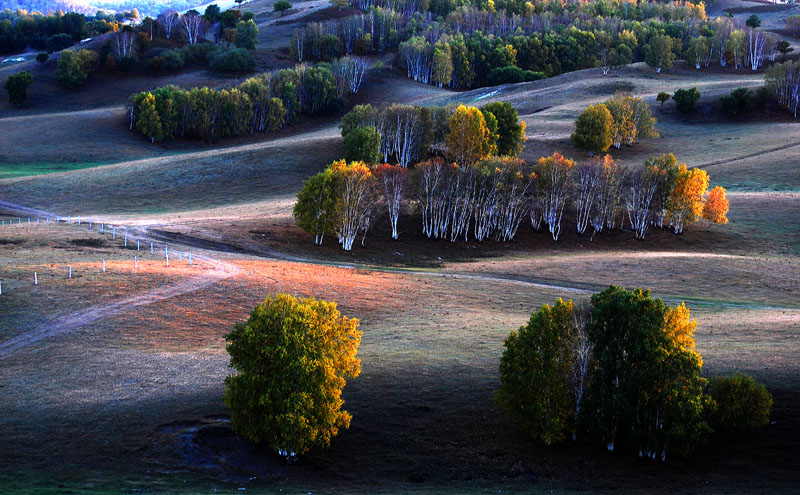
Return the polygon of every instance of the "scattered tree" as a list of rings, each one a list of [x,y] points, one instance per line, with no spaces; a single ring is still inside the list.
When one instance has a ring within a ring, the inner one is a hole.
[[[61,53],[57,64],[57,68],[55,74],[56,81],[68,88],[73,88],[80,85],[87,79],[88,75],[96,69],[99,63],[99,58],[96,52],[84,49],[78,51],[66,50]]]
[[[241,21],[236,25],[235,40],[235,46],[242,49],[253,50],[257,44],[259,31],[254,21],[252,19],[245,21]]]
[[[751,14],[748,18],[745,23],[747,27],[749,27],[753,29],[759,28],[761,25],[761,21],[760,17],[756,14]]]
[[[671,98],[670,94],[666,92],[659,92],[656,99],[661,105],[659,110],[663,111],[663,104]]]
[[[772,397],[764,385],[756,382],[752,377],[738,373],[724,378],[716,377],[711,380],[708,387],[708,393],[715,404],[709,415],[709,422],[716,431],[727,433],[732,433],[757,430],[768,424],[773,403]]]
[[[660,73],[663,67],[667,69],[672,68],[672,62],[675,58],[673,50],[674,39],[667,35],[657,35],[652,37],[650,41],[645,48],[645,60],[647,64],[656,67],[656,72]]]
[[[39,52],[36,56],[36,61],[42,65],[47,62],[49,58],[49,54],[46,52]]]
[[[231,410],[231,426],[237,434],[276,450],[282,456],[292,457],[305,454],[313,448],[327,447],[340,429],[349,427],[351,415],[342,409],[344,402],[341,396],[347,378],[357,377],[360,372],[360,360],[356,358],[361,339],[358,320],[342,316],[334,303],[309,298],[300,299],[284,294],[277,294],[258,305],[245,323],[239,323],[226,337],[231,367],[237,372],[225,379],[224,401]]]
[[[612,128],[614,121],[613,117],[606,106],[602,104],[596,104],[588,107],[583,111],[576,121],[576,130],[571,136],[571,140],[576,147],[581,149],[588,150],[591,157],[596,153],[602,153],[606,152],[613,142],[613,130]]]
[[[724,188],[720,186],[716,186],[710,191],[703,207],[702,217],[712,223],[725,224],[729,221],[726,216],[729,210],[729,202],[726,196],[726,192]]]
[[[695,87],[687,90],[682,88],[675,91],[672,98],[675,100],[677,110],[683,113],[689,113],[694,110],[695,106],[701,95],[697,88]]]
[[[26,71],[22,71],[7,78],[4,84],[4,88],[8,93],[9,101],[12,105],[19,106],[27,99],[28,93],[28,89],[34,81],[32,74]]]
[[[287,0],[279,0],[274,3],[273,8],[274,12],[279,12],[282,17],[286,10],[292,9],[292,4]]]

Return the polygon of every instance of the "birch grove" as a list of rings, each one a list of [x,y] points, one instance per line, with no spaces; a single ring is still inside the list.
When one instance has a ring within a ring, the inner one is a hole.
[[[645,164],[626,170],[609,156],[578,164],[555,152],[550,157],[542,157],[532,168],[518,158],[495,157],[462,167],[439,158],[417,163],[411,171],[401,166],[385,164],[370,168],[362,162],[337,161],[304,185],[295,208],[295,217],[299,226],[314,236],[316,243],[321,243],[326,232],[336,231],[343,249],[350,251],[357,236],[362,234],[362,246],[369,228],[386,223],[373,207],[379,202],[384,204],[392,239],[399,239],[399,217],[413,205],[420,219],[422,236],[432,239],[481,242],[492,237],[496,242],[514,242],[524,220],[530,219],[534,230],[545,222],[553,239],[557,241],[562,231],[562,221],[566,212],[571,218],[573,211],[579,235],[583,235],[591,224],[594,234],[616,228],[632,231],[637,239],[644,239],[650,227],[664,227],[659,217],[666,216],[675,235],[683,233],[686,226],[702,218],[714,223],[726,223],[729,205],[723,188],[718,187],[708,194],[709,178],[705,171],[676,164],[674,155],[651,156]],[[625,211],[627,222],[619,221]]]

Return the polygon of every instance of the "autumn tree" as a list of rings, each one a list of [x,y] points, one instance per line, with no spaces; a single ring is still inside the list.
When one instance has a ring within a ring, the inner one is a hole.
[[[359,233],[363,232],[362,243],[370,226],[371,217],[375,202],[375,191],[372,172],[366,164],[357,161],[348,163],[344,160],[339,160],[332,163],[329,167],[336,183],[335,194],[336,228],[340,243],[344,251],[351,251],[354,240]]]
[[[614,228],[617,219],[620,215],[622,188],[625,181],[625,170],[607,154],[598,166],[602,169],[597,172],[599,182],[594,198],[594,203],[591,207],[591,223],[595,233],[600,232],[607,228]]]
[[[703,213],[705,197],[709,183],[709,177],[706,171],[696,168],[688,169],[685,164],[681,163],[678,168],[674,183],[668,196],[667,209],[671,224],[676,234],[682,233],[686,224],[696,221]]]
[[[161,122],[156,107],[156,101],[154,96],[150,92],[146,94],[139,104],[138,117],[136,124],[137,129],[147,136],[152,142],[163,139],[163,134]]]
[[[630,103],[630,98],[618,94],[605,102],[604,104],[612,116],[611,135],[612,133],[612,143],[615,148],[619,149],[623,142],[630,144],[636,139],[637,129],[634,119],[633,108]]]
[[[19,106],[27,99],[29,86],[35,81],[32,74],[26,71],[21,71],[22,72],[9,76],[4,83],[4,88],[8,92],[9,102],[13,105]]]
[[[498,137],[496,142],[497,154],[503,156],[518,156],[524,147],[524,143],[526,139],[525,132],[525,122],[519,120],[518,114],[515,108],[509,102],[492,102],[480,108],[489,112],[497,119],[497,133]]]
[[[534,438],[546,444],[562,441],[574,435],[583,397],[583,391],[589,368],[590,355],[582,311],[569,300],[558,299],[554,306],[544,305],[532,315],[527,325],[510,334],[505,340],[505,348],[500,363],[500,386],[495,397],[497,402],[507,415],[519,423]]]
[[[720,186],[715,186],[709,193],[702,210],[702,217],[712,223],[725,224],[728,222],[727,214],[729,209],[729,202],[726,196],[726,192],[724,188]]]
[[[490,131],[480,110],[474,107],[459,105],[449,120],[449,131],[446,138],[448,158],[461,165],[470,165],[488,156],[486,145],[489,141]]]
[[[592,376],[589,394],[590,407],[594,414],[591,422],[592,428],[610,450],[625,450],[638,453],[641,457],[664,460],[669,455],[685,456],[691,454],[705,439],[710,430],[704,418],[705,400],[702,393],[706,381],[700,376],[702,360],[695,348],[693,335],[696,325],[684,304],[671,309],[659,299],[652,298],[649,291],[625,289],[613,286],[592,297],[592,317],[587,329],[594,348],[595,371]]]
[[[613,142],[613,127],[614,121],[613,117],[606,106],[602,104],[596,104],[588,107],[583,111],[576,121],[576,127],[575,132],[571,135],[571,139],[574,145],[580,149],[588,150],[591,156],[597,153],[602,153],[606,152]]]
[[[360,360],[356,357],[362,334],[358,328],[359,320],[342,316],[334,303],[309,298],[299,299],[286,294],[279,294],[267,298],[255,308],[247,322],[238,324],[226,337],[230,365],[236,372],[225,379],[224,401],[231,410],[231,426],[236,433],[252,441],[275,450],[282,456],[292,457],[305,454],[311,449],[328,447],[332,438],[350,425],[351,415],[342,408],[344,401],[341,396],[347,378],[356,378],[361,370]]]

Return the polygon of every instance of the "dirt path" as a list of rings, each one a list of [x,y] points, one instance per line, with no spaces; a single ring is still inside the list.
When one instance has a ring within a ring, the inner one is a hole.
[[[58,318],[29,332],[0,343],[0,359],[7,357],[36,342],[69,332],[90,323],[133,308],[146,305],[176,296],[193,292],[202,289],[220,281],[236,276],[240,270],[236,265],[204,255],[196,255],[194,259],[209,266],[210,270],[197,277],[175,284],[164,286],[110,303],[95,305]],[[56,219],[60,217],[52,213],[11,203],[0,201],[0,208],[28,216]],[[141,240],[158,240],[147,235],[147,229],[129,229],[121,227],[120,235],[133,230]]]

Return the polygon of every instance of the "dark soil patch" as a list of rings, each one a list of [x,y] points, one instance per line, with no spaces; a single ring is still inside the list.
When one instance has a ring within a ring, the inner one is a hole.
[[[95,238],[81,238],[79,239],[74,239],[69,241],[69,243],[76,246],[97,248],[105,246],[105,242],[103,239]]]

